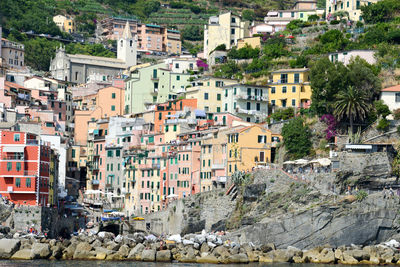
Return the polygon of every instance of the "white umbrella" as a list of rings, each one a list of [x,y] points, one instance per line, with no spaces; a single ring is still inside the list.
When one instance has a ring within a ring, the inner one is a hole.
[[[309,163],[309,161],[305,159],[297,159],[299,160],[295,160],[295,164],[300,165],[304,165]]]
[[[295,161],[287,161],[282,164],[286,165],[295,164]]]
[[[179,196],[175,194],[171,194],[166,197],[168,198],[174,198]]]
[[[327,158],[322,158],[318,160],[320,165],[323,166],[327,166],[331,165],[331,160]]]

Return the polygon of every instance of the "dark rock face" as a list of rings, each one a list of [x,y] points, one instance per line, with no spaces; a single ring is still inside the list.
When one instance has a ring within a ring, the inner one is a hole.
[[[226,220],[221,220],[219,221],[211,226],[211,231],[225,231],[226,229]]]
[[[250,226],[245,227],[233,233],[231,238],[236,238],[242,242],[252,242],[255,244],[262,244],[273,243],[279,248],[285,248],[288,246],[294,246],[301,249],[307,249],[318,246],[322,244],[328,244],[335,246],[357,244],[364,245],[375,244],[386,240],[395,234],[400,227],[398,223],[397,205],[396,200],[384,200],[376,195],[369,199],[346,206],[322,207],[301,212],[288,214],[275,218],[268,218],[260,222]]]
[[[200,232],[205,228],[205,226],[206,220],[194,221],[196,220],[189,220],[189,221],[186,227],[183,229],[181,234],[183,235],[191,233]]]
[[[266,188],[266,184],[253,184],[245,187],[243,194],[243,197],[244,201],[255,201],[264,193]]]

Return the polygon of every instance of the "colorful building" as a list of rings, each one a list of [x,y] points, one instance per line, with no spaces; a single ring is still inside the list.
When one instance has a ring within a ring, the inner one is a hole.
[[[168,66],[164,63],[162,63],[140,68],[136,68],[131,72],[130,77],[126,80],[125,101],[125,113],[138,113],[146,110],[153,105],[171,100],[177,99],[178,94],[184,93],[189,83],[190,74],[186,73],[175,73],[168,69]]]
[[[188,88],[185,94],[187,99],[198,99],[197,108],[206,112],[214,113],[223,112],[224,90],[224,86],[233,84],[237,84],[236,80],[227,79],[211,77],[206,77],[195,81],[192,83],[192,87]]]
[[[231,131],[227,132],[227,175],[230,176],[237,171],[250,171],[259,165],[265,165],[274,161],[275,155],[275,148],[282,138],[279,134],[274,134],[269,130],[259,125],[252,125],[254,126],[242,127],[238,127],[231,129]]]
[[[311,103],[311,96],[312,92],[309,77],[309,69],[305,68],[298,69],[283,69],[271,72],[272,78],[268,84],[269,88],[270,86],[268,96],[270,105],[273,107],[286,108],[284,107],[304,108],[308,108]]]
[[[326,0],[326,11],[325,9],[327,21],[333,17],[336,12],[343,11],[348,12],[349,16],[348,20],[357,21],[363,21],[361,7],[365,5],[369,5],[375,3],[376,3],[380,0],[367,0],[369,1],[361,0]]]
[[[249,29],[250,25],[249,21],[243,21],[241,17],[236,15],[232,14],[232,12],[228,12],[217,16],[213,16],[209,18],[208,24],[204,26],[204,57],[208,59],[209,55],[214,49],[220,45],[225,45],[227,50],[231,49],[232,46],[236,46],[238,40],[250,36]]]
[[[50,174],[52,173],[52,179],[54,179],[54,172],[57,167],[57,162],[54,155],[52,163],[55,165],[51,173],[51,167],[50,163],[52,159],[51,150],[49,143],[42,142],[37,135],[23,132],[9,131],[0,131],[0,178],[0,192],[3,197],[7,197],[12,203],[23,205],[40,205],[45,206],[50,203],[49,200]],[[51,195],[51,204],[55,202],[54,195],[54,190],[58,190],[53,180]]]
[[[249,122],[257,123],[262,121],[266,119],[268,115],[268,87],[260,86],[256,86],[241,84],[231,84],[233,85],[224,86],[223,112],[228,112],[236,115],[243,120]]]
[[[15,69],[21,69],[25,67],[24,56],[25,52],[24,49],[24,45],[22,44],[10,41],[4,38],[1,38],[1,43],[0,50],[1,58],[3,59],[2,63],[2,67],[4,68]]]
[[[58,26],[61,31],[69,33],[74,33],[76,30],[76,26],[73,18],[69,16],[57,15],[53,17],[53,22]]]

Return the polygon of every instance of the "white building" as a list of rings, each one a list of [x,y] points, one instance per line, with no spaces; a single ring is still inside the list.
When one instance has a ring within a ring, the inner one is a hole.
[[[247,122],[259,123],[268,116],[268,87],[258,86],[253,86],[242,84],[234,84],[232,85],[224,86],[224,91],[225,89],[223,100],[223,111],[231,113],[239,117]]]
[[[341,62],[345,65],[349,64],[352,58],[356,58],[357,56],[367,61],[371,65],[376,63],[376,60],[375,55],[376,51],[372,50],[352,50],[350,51],[337,52],[331,53],[329,54],[329,58],[331,62]]]
[[[400,85],[396,85],[391,87],[385,88],[381,90],[381,95],[380,97],[387,106],[388,104],[389,109],[392,111],[400,108]]]
[[[169,67],[170,70],[174,73],[186,73],[189,71],[197,71],[198,69],[196,62],[197,62],[197,58],[192,58],[194,57],[189,58],[185,57],[181,57],[179,58],[168,58],[164,61]]]
[[[329,21],[335,13],[340,11],[344,11],[349,13],[349,19],[353,21],[362,21],[363,19],[362,17],[361,6],[368,5],[378,2],[380,0],[345,0],[347,1],[339,0],[326,0],[326,17]]]

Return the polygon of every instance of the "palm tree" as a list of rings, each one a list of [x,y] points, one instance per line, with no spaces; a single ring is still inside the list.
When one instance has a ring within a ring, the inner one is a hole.
[[[353,133],[353,120],[357,118],[361,120],[365,119],[370,108],[369,99],[362,91],[358,90],[352,86],[349,86],[348,89],[340,92],[336,95],[337,100],[334,105],[335,107],[334,111],[334,115],[339,119],[346,117],[350,119],[350,125],[351,133]]]

